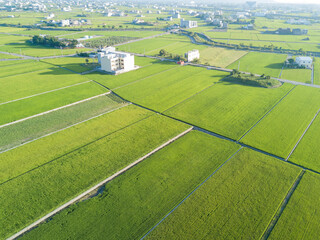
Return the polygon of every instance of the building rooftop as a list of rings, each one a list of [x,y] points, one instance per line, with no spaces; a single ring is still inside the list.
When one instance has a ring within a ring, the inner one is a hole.
[[[296,60],[308,61],[312,61],[312,58],[310,57],[297,57]]]

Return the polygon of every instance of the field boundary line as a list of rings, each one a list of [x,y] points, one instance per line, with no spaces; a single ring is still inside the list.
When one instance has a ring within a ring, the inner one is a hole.
[[[11,100],[6,102],[0,103],[0,105],[8,104],[9,103],[18,101],[30,98],[41,95],[48,93],[57,91],[71,87],[83,84],[88,83],[91,81],[90,80],[82,82],[67,86],[51,90],[40,93],[39,93],[25,97],[24,97],[17,99]]]
[[[312,65],[311,74],[311,84],[314,85],[314,64]]]
[[[250,53],[250,51],[247,51],[246,53],[235,60],[223,68],[226,68],[238,61],[240,61],[240,59],[244,57]],[[242,50],[238,50],[236,51],[240,51]]]
[[[279,77],[278,78],[280,79],[282,75],[283,69],[284,71],[285,63],[286,62],[284,62],[281,70],[279,74]]]
[[[40,139],[51,135],[56,133],[67,129],[80,124],[91,120],[97,118],[101,116],[112,112],[120,109],[124,107],[128,106],[133,103],[127,103],[122,106],[120,106],[114,109],[110,110],[107,111],[97,115],[81,121],[68,126],[57,130],[44,135],[37,138],[31,140],[18,145],[0,152],[0,154],[9,151],[27,144]]]
[[[166,73],[165,72],[173,70],[180,67],[179,65],[177,66],[175,66],[169,69],[167,69],[163,71],[156,73],[153,74],[145,77],[143,78],[138,79],[135,81],[125,84],[121,86],[115,87],[117,88],[112,88],[112,90],[116,90],[123,87],[130,85],[143,80],[148,78],[151,77],[158,75],[162,73]]]
[[[0,183],[0,187],[1,186],[11,181],[24,175],[40,168],[44,166],[52,163],[64,157],[77,151],[90,145],[94,144],[99,141],[105,138],[114,134],[122,131],[128,128],[145,120],[149,118],[154,115],[151,114],[151,115],[144,117],[141,119],[137,120],[134,122],[130,123],[127,125],[115,130],[108,133],[90,141],[83,144],[73,149],[66,151],[60,155],[57,156],[50,160],[28,170],[10,178]]]
[[[293,148],[285,160],[288,161],[288,160],[291,156],[301,141],[302,139],[305,135],[315,120],[320,112],[320,109],[319,109],[309,124],[301,136],[298,141]]]
[[[279,105],[282,101],[283,100],[295,89],[297,85],[294,85],[284,96],[269,109],[255,124],[246,132],[239,138],[238,142],[240,142],[248,133],[262,121],[265,117],[269,115],[270,112],[273,112],[271,111]]]
[[[21,119],[11,122],[1,125],[0,124],[0,128],[2,128],[20,122],[36,117],[44,115],[49,113],[52,112],[68,107],[84,102],[88,101],[90,100],[101,96],[110,94],[112,92],[108,92],[101,94],[85,99],[69,104],[53,109],[37,114]]]
[[[242,147],[241,147],[235,152],[224,162],[212,173],[203,181],[193,190],[181,201],[168,213],[157,223],[144,235],[139,239],[142,240],[146,238],[155,228],[159,225],[181,205],[196,191],[205,183],[218,171],[231,159],[240,151],[244,148]]]
[[[163,111],[164,114],[165,112],[170,110],[183,103],[194,97],[199,94],[209,89],[218,83],[219,82],[215,82],[210,85],[206,87],[198,92],[195,93],[189,97],[188,97],[180,102],[179,102],[176,104]],[[222,80],[225,78],[221,79]]]
[[[201,131],[205,133],[221,139],[223,139],[237,144],[243,147],[245,147],[257,152],[261,153],[265,155],[270,156],[281,161],[285,162],[298,167],[302,169],[304,169],[314,173],[320,175],[320,172],[306,167],[293,162],[287,161],[283,158],[255,147],[248,145],[233,139],[227,136],[225,136],[207,129],[200,127],[191,123],[174,117],[157,111],[147,107],[141,105],[130,101],[122,97],[116,93],[111,91],[113,94],[117,96],[124,101],[128,102],[134,105],[135,106],[145,109],[149,111],[169,118],[174,120],[185,124],[192,127],[195,130]]]
[[[110,176],[84,192],[79,195],[71,200],[52,211],[28,226],[23,229],[17,233],[8,238],[7,239],[7,240],[11,240],[15,239],[19,237],[28,231],[29,231],[41,223],[69,206],[78,201],[95,190],[101,187],[108,182],[112,180],[118,176],[122,174],[144,160],[160,150],[175,141],[191,131],[192,131],[192,127],[174,137],[170,139],[169,140],[142,157],[128,165],[119,171]]]
[[[8,77],[12,77],[21,75],[26,74],[38,72],[50,69],[48,68],[43,68],[45,69],[40,69],[32,71],[27,72],[19,73],[13,75],[1,76],[0,79],[6,78]],[[9,65],[7,66],[11,66],[13,65]],[[26,63],[21,63],[24,64]]]
[[[296,178],[290,189],[288,191],[285,197],[279,205],[273,217],[269,223],[269,224],[260,238],[261,240],[265,240],[268,239],[272,231],[276,225],[281,216],[291,197],[298,186],[306,170],[302,169],[299,174]]]

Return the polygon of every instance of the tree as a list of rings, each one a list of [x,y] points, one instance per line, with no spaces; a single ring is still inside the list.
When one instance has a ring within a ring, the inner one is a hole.
[[[197,58],[193,60],[192,63],[197,63],[195,64],[200,63],[200,59]]]
[[[167,55],[167,51],[165,49],[161,49],[159,52],[159,56],[166,56]]]
[[[232,71],[232,75],[238,74],[240,72],[236,69],[233,69]]]
[[[89,59],[87,57],[85,60],[86,64],[88,64],[89,63]]]

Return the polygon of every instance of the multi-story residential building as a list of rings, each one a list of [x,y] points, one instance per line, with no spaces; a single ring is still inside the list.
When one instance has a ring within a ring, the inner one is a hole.
[[[181,19],[180,22],[180,27],[185,28],[191,28],[198,27],[197,22],[198,21],[193,21]]]
[[[311,57],[296,57],[295,63],[301,67],[310,68],[312,68],[312,63],[313,61]]]
[[[195,49],[190,51],[189,50],[186,54],[185,52],[185,58],[186,58],[188,62],[190,62],[196,59],[200,59],[200,55],[199,50]]]
[[[128,53],[116,51],[114,47],[109,47],[105,49],[98,53],[98,60],[101,65],[101,70],[111,73],[116,74],[133,70],[135,69],[134,62],[134,55]]]

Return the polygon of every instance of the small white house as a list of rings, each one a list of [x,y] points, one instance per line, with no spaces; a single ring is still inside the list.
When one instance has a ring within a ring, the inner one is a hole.
[[[190,51],[189,50],[186,54],[185,52],[185,57],[189,63],[190,62],[191,62],[196,59],[200,59],[200,55],[199,50],[195,49]]]
[[[55,17],[55,14],[51,13],[46,17],[44,17],[48,20],[51,19]]]
[[[296,64],[300,66],[300,67],[311,68],[312,68],[312,63],[313,61],[311,57],[296,57],[296,61],[295,59]]]
[[[116,51],[114,47],[109,47],[105,49],[98,53],[98,60],[101,65],[101,70],[112,73],[116,74],[130,71],[136,69],[134,63],[134,55],[128,53]]]

